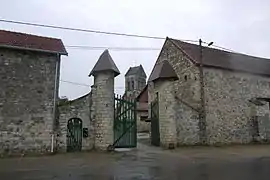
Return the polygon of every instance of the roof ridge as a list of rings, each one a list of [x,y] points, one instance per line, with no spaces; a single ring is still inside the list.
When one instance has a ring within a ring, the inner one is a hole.
[[[46,36],[37,35],[28,33],[24,33],[16,31],[2,30],[1,28],[0,31],[6,32],[9,33],[17,34],[31,36],[42,38],[44,38],[56,40],[60,40],[63,41],[59,38],[54,38]]]
[[[236,52],[237,51],[232,52],[216,48],[212,47],[204,46],[202,47],[213,50],[227,53],[236,54],[242,55],[255,58],[268,61],[269,59],[270,61],[270,58],[268,58],[260,57],[244,53]],[[170,38],[168,37],[169,40],[176,41],[181,41],[179,42],[187,44],[191,45],[198,46],[200,45],[191,43],[176,39],[172,38]]]

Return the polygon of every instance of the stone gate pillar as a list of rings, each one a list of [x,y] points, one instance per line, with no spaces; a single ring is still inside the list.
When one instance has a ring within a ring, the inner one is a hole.
[[[93,94],[93,98],[95,106],[95,119],[95,129],[94,127],[95,135],[95,148],[98,150],[106,150],[108,146],[113,144],[114,136],[113,132],[114,112],[114,78],[120,73],[113,60],[110,55],[108,50],[105,50],[101,55],[98,60],[94,67],[88,76],[94,75],[94,79],[95,93]]]
[[[174,81],[178,79],[178,78],[175,72],[171,66],[168,61],[165,60],[160,63],[155,65],[154,69],[149,79],[149,81],[153,82],[153,88],[152,93],[154,93],[158,96],[159,104],[159,122],[160,140],[160,144],[165,148],[175,148],[177,144],[177,140],[176,125],[177,127],[176,118],[176,103],[174,89]]]

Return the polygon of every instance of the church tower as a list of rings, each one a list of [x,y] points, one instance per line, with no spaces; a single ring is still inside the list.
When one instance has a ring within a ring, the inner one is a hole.
[[[126,97],[136,98],[140,93],[142,91],[146,84],[146,74],[141,64],[140,66],[130,67],[126,74],[125,75],[125,91]]]

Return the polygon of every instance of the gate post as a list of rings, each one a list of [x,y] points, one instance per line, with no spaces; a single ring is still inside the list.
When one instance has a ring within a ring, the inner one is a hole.
[[[176,113],[175,109],[176,105],[175,104],[176,102],[174,96],[173,82],[169,80],[165,79],[164,80],[160,80],[156,82],[155,83],[155,92],[158,92],[159,108],[159,119],[160,139],[160,144],[165,148],[175,148],[177,144],[176,120]]]
[[[177,143],[176,120],[176,101],[174,95],[174,81],[178,79],[178,78],[175,72],[167,60],[165,60],[155,66],[151,77],[150,75],[149,81],[153,81],[153,85],[152,93],[154,93],[158,96],[159,104],[159,122],[160,140],[160,144],[165,148],[171,149],[176,147]]]
[[[118,70],[110,55],[108,50],[105,50],[101,55],[98,60],[91,72],[90,72],[89,76],[93,75],[94,79],[95,93],[93,94],[93,98],[95,105],[95,142],[95,148],[98,150],[107,150],[108,146],[113,144],[114,136],[113,132],[114,112],[114,78],[121,73]]]

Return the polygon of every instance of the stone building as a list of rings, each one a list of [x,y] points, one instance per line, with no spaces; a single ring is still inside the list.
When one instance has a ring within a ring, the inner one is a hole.
[[[59,124],[58,126],[57,151],[67,151],[90,150],[94,149],[99,150],[106,150],[108,146],[112,145],[114,142],[114,130],[113,126],[114,118],[114,78],[120,74],[118,69],[108,51],[106,49],[101,55],[88,76],[94,76],[94,83],[91,87],[91,91],[87,94],[74,100],[66,102],[66,103],[59,105],[58,112],[58,120]],[[67,127],[69,123],[74,120],[79,120],[80,126],[75,129]],[[74,137],[73,133],[76,133],[76,130],[79,135]]]
[[[0,154],[32,152],[44,153],[51,152],[54,145],[54,134],[55,122],[56,102],[58,98],[60,67],[60,63],[61,55],[67,55],[64,45],[60,39],[49,38],[14,32],[0,30]]]
[[[261,142],[270,140],[269,106],[270,90],[270,61],[267,59],[240,54],[207,47],[202,47],[202,66],[200,66],[200,46],[169,38],[166,38],[165,42],[150,76],[148,84],[149,108],[151,103],[158,97],[159,103],[159,122],[160,144],[166,147],[180,145],[185,145],[208,144],[212,145],[229,144],[242,144],[251,143],[257,141]]]
[[[125,75],[125,92],[124,96],[127,97],[134,99],[137,99],[137,131],[140,132],[149,132],[149,123],[145,122],[145,121],[148,117],[148,104],[146,99],[142,92],[143,92],[146,87],[146,79],[147,77],[142,65],[138,65],[140,66],[130,67],[128,70]]]
[[[130,67],[126,73],[125,76],[125,95],[128,97],[132,97],[134,98],[138,96],[145,86],[146,84],[146,77],[147,77],[145,72],[141,64],[140,66]]]

